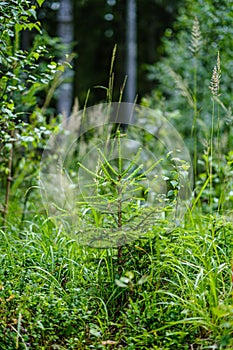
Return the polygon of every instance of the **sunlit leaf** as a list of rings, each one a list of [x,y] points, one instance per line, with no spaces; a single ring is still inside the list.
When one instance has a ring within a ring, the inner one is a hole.
[[[43,6],[41,5],[43,4],[45,0],[36,0],[39,6]]]

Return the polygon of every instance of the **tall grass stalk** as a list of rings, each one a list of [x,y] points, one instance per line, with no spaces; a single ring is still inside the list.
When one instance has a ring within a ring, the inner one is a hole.
[[[193,105],[193,116],[192,131],[191,133],[193,137],[194,147],[194,159],[193,163],[194,171],[194,186],[195,184],[195,180],[197,176],[197,120],[198,116],[197,95],[197,84],[198,62],[198,57],[202,44],[202,36],[198,19],[199,18],[195,17],[193,24],[191,35],[191,42],[190,49],[193,55],[194,66],[193,77],[193,91],[192,95]]]
[[[212,207],[213,203],[213,171],[214,151],[214,147],[215,125],[215,113],[216,115],[215,106],[215,96],[219,96],[220,84],[221,75],[220,58],[219,51],[217,57],[217,62],[213,70],[211,79],[209,87],[212,95],[212,110],[211,121],[210,142],[210,166],[209,170],[210,178],[210,194],[209,198],[210,204],[210,208]],[[217,132],[217,141],[218,153],[217,151],[218,157],[218,163],[219,165],[220,147],[220,142],[219,137],[220,135],[219,110],[218,108]]]

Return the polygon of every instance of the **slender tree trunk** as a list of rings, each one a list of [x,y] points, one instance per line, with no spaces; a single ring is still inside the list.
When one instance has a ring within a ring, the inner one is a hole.
[[[60,0],[60,6],[58,14],[58,34],[61,38],[63,43],[69,47],[73,40],[73,7],[72,0]],[[73,71],[68,68],[64,75],[64,81],[59,89],[59,96],[57,104],[57,108],[59,113],[63,113],[67,117],[70,115],[72,107],[73,99],[73,85],[72,81],[73,75]],[[66,53],[70,54],[70,50]]]
[[[136,96],[137,82],[136,84],[137,76],[137,35],[136,30],[137,32],[136,19],[136,0],[127,0],[127,18],[126,41],[127,48],[126,57],[126,72],[127,76],[126,91],[126,101],[131,103],[135,101]]]

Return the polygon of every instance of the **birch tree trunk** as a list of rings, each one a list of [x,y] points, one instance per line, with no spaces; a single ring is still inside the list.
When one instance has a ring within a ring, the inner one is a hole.
[[[73,40],[73,7],[72,0],[60,0],[60,5],[58,13],[58,35],[62,40],[62,41],[68,48],[71,44]],[[66,118],[70,115],[72,107],[73,99],[73,82],[72,84],[73,76],[73,71],[68,68],[64,74],[64,81],[59,89],[59,95],[57,104],[57,108],[58,112],[63,114]],[[67,53],[67,54],[71,53],[70,48]]]
[[[130,103],[134,102],[136,96],[137,82],[136,84],[137,78],[137,35],[136,30],[137,32],[136,17],[136,0],[127,0],[127,9],[126,44],[126,72],[127,76],[126,93],[126,102],[130,102]]]

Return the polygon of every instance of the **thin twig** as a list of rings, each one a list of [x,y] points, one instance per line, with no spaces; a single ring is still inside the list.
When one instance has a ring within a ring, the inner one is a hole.
[[[6,223],[9,209],[10,191],[11,187],[12,177],[12,172],[13,154],[13,142],[12,142],[8,160],[8,164],[7,168],[8,172],[6,183],[5,201],[4,205],[3,214],[3,220],[4,228],[6,227]],[[14,130],[11,130],[11,138],[13,141],[14,137]]]

